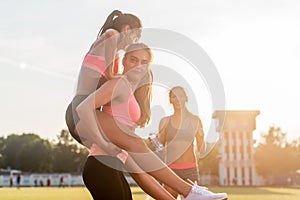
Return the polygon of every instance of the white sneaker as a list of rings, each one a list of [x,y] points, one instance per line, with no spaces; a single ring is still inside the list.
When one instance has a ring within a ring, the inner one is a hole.
[[[181,200],[226,200],[228,199],[228,195],[225,193],[214,193],[208,190],[206,189],[208,188],[197,186],[199,185],[194,184],[192,187],[192,188],[187,197],[184,198],[181,194]]]

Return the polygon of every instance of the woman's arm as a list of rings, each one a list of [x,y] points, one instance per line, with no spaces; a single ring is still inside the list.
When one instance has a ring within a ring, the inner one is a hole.
[[[149,195],[155,199],[160,200],[175,200],[175,199],[170,193],[166,191],[158,181],[148,174],[143,171],[129,155],[125,163],[125,166],[128,171],[135,172],[137,173],[129,173],[131,176],[135,181],[143,190],[145,192]]]
[[[79,134],[88,135],[89,140],[98,145],[103,149],[110,155],[115,155],[121,150],[113,144],[109,142],[104,137],[101,127],[98,123],[98,120],[95,113],[96,108],[100,107],[110,102],[113,97],[113,92],[115,87],[119,80],[115,79],[106,82],[105,84],[93,93],[88,96],[77,108],[76,110],[80,119],[80,121],[76,127]]]
[[[166,118],[161,119],[159,124],[159,128],[158,139],[162,145],[163,144],[165,147],[166,140],[165,142],[166,128],[167,124],[169,119],[169,117],[164,117]]]
[[[118,48],[118,44],[119,34],[121,34],[117,31],[112,29],[110,29],[106,31],[105,36],[104,47],[105,53],[106,69],[105,73],[107,78],[110,79],[114,78],[116,74],[114,70],[116,66],[115,65],[115,61],[117,56]]]
[[[202,123],[199,117],[197,117],[197,125],[196,136],[197,148],[197,152],[199,156],[200,154],[203,150],[205,150],[204,134],[203,129]]]

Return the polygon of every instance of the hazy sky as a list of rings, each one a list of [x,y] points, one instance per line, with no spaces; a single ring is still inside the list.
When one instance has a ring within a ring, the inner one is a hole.
[[[81,62],[86,52],[95,38],[100,28],[108,14],[115,9],[135,14],[142,19],[144,27],[149,28],[166,29],[178,32],[191,39],[201,46],[214,63],[220,75],[225,89],[226,101],[226,110],[260,110],[260,114],[257,118],[257,128],[256,133],[266,132],[271,124],[281,127],[287,134],[289,138],[300,137],[299,115],[300,109],[300,96],[299,91],[300,79],[296,68],[300,66],[300,2],[296,0],[253,0],[249,1],[217,0],[205,1],[197,0],[176,2],[169,0],[154,0],[150,1],[130,0],[89,0],[85,1],[67,0],[40,1],[36,0],[20,1],[14,0],[2,0],[0,4],[0,87],[1,93],[0,116],[0,137],[13,133],[34,132],[45,138],[54,139],[65,126],[64,112],[74,93],[74,89]],[[204,91],[201,98],[199,113],[206,130],[209,126],[212,112],[209,97]],[[168,65],[164,56],[160,55],[154,58],[154,63]],[[161,101],[167,104],[167,95]]]

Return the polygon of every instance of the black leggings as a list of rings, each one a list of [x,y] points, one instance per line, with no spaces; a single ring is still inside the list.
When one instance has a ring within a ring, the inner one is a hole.
[[[81,144],[86,138],[81,137],[76,133],[75,132],[75,127],[79,120],[79,117],[76,110],[77,106],[84,100],[86,99],[87,95],[79,95],[75,96],[70,104],[69,104],[65,113],[65,120],[69,131],[72,136],[75,140]]]
[[[85,184],[92,196],[94,200],[132,200],[132,195],[129,184],[128,184],[122,171],[117,170],[114,168],[119,167],[120,170],[123,165],[121,161],[115,157],[107,156],[99,156],[95,157],[93,156],[89,156],[86,161],[83,171],[83,179]],[[103,161],[108,164],[109,162],[109,166],[106,165],[99,161],[99,160]],[[109,167],[111,163],[115,167],[113,168]]]

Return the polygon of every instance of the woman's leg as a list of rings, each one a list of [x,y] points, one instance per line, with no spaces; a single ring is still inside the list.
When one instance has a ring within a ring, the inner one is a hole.
[[[71,135],[75,140],[81,144],[82,144],[82,141],[75,128],[77,123],[78,123],[79,119],[76,118],[76,111],[74,111],[73,106],[73,100],[68,106],[65,113],[65,121],[69,131]]]
[[[68,106],[65,113],[65,121],[68,128],[69,132],[74,139],[79,143],[87,147],[89,149],[92,143],[90,143],[87,137],[89,135],[81,133],[80,136],[76,129],[76,127],[80,120],[77,113],[76,108],[87,96],[85,95],[81,95],[79,96],[75,96],[71,102]]]
[[[132,200],[132,196],[131,191],[129,185],[125,179],[123,172],[119,171],[101,163],[98,159],[105,160],[109,159],[109,162],[114,162],[114,166],[118,165],[116,164],[122,165],[120,161],[116,158],[108,156],[100,156],[96,158],[92,156],[88,157],[83,170],[83,179],[86,186],[90,192],[94,200],[108,200],[106,199],[117,200],[121,199],[128,200]]]
[[[192,185],[186,182],[180,178],[171,170],[150,150],[142,139],[133,133],[124,133],[118,126],[115,121],[113,117],[105,113],[100,111],[96,111],[97,116],[99,120],[98,121],[102,131],[107,136],[110,141],[128,152],[129,154],[141,168],[155,178],[172,188],[180,194],[184,196],[188,195],[192,187]]]
[[[178,192],[174,191],[173,189],[166,185],[164,185],[164,187],[176,200],[178,195],[179,195]]]
[[[140,187],[148,194],[155,199],[160,200],[174,200],[177,198],[173,198],[171,194],[167,192],[157,180],[150,175],[142,171],[140,168],[130,156],[128,156],[125,163],[125,166],[128,171],[134,171],[137,173],[130,173],[131,176]]]

